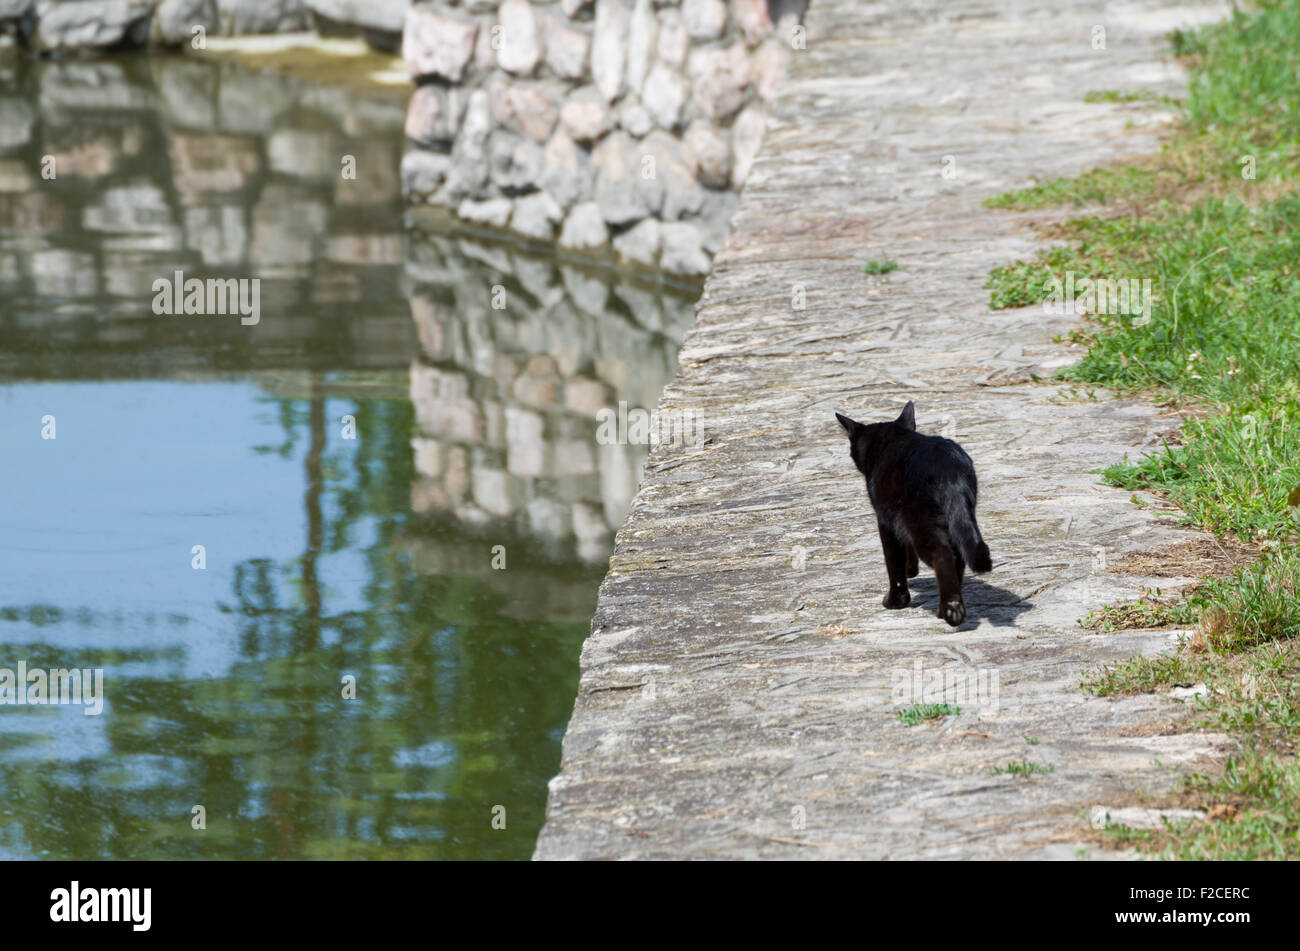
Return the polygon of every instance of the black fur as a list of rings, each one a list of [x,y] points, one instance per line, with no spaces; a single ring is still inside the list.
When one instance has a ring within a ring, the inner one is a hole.
[[[849,435],[851,456],[865,478],[869,497],[875,510],[890,586],[882,604],[887,608],[904,608],[911,602],[907,579],[919,574],[919,560],[934,568],[940,593],[937,616],[956,627],[967,616],[962,594],[963,572],[968,565],[977,573],[992,569],[991,557],[976,521],[977,480],[972,460],[957,443],[942,437],[916,433],[914,404],[909,401],[896,421],[864,425],[842,415],[835,414]]]

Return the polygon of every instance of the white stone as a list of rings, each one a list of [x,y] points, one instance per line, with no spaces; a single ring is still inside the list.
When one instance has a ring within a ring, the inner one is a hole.
[[[638,148],[638,164],[642,167],[647,157],[652,160],[656,180],[661,187],[662,201],[657,210],[660,218],[665,221],[688,217],[699,211],[703,201],[703,189],[699,186],[682,140],[662,130],[655,130],[642,141]]]
[[[682,113],[689,91],[689,86],[685,79],[676,72],[663,64],[657,64],[651,72],[646,82],[642,96],[643,103],[650,115],[659,126],[670,131],[676,128],[681,119]]]
[[[556,226],[563,216],[563,211],[551,196],[544,192],[537,192],[519,199],[516,203],[514,213],[510,222],[511,229],[521,234],[541,240],[550,241],[554,236]]]
[[[690,38],[679,11],[675,9],[670,8],[662,11],[660,15],[657,45],[658,58],[662,63],[675,69],[681,69],[685,64],[690,44]]]
[[[607,135],[593,152],[593,162],[596,174],[595,195],[607,223],[614,226],[629,224],[655,212],[662,202],[663,186],[651,168],[641,162],[636,144],[629,134],[620,130]]]
[[[538,143],[499,132],[493,139],[490,163],[490,180],[506,192],[524,191],[537,186],[544,167],[543,149]]]
[[[661,227],[659,222],[652,218],[646,218],[633,227],[613,238],[613,245],[616,253],[621,259],[652,267],[657,264],[661,245]]]
[[[397,34],[402,32],[405,15],[411,4],[411,0],[302,0],[303,5],[313,12],[337,23],[386,33]]]
[[[636,0],[631,16],[627,42],[626,86],[634,94],[639,95],[654,56],[657,39],[657,21],[651,0]]]
[[[590,39],[584,32],[567,27],[562,19],[553,15],[545,16],[544,24],[545,46],[547,63],[556,75],[568,80],[581,81],[587,77],[590,52]]]
[[[726,6],[723,0],[682,0],[682,18],[689,35],[696,40],[715,40],[721,35],[726,22],[727,14]]]
[[[435,87],[431,85],[419,85],[413,92],[408,106],[404,129],[405,135],[415,142],[427,145],[437,139],[442,113],[442,107]]]
[[[38,5],[35,27],[28,40],[35,49],[43,51],[79,49],[91,47],[107,47],[120,43],[138,28],[147,23],[153,11],[153,0],[94,0],[90,2],[62,3],[51,3],[47,1]]]
[[[436,198],[442,204],[457,205],[462,199],[478,197],[488,180],[489,167],[488,138],[493,126],[489,95],[486,90],[478,89],[471,94],[453,147],[446,185]]]
[[[768,0],[731,0],[732,18],[739,27],[748,45],[755,46],[773,32],[773,25],[768,9]]]
[[[751,81],[759,98],[766,103],[771,103],[775,98],[780,79],[784,75],[791,53],[788,47],[774,39],[770,39],[755,52],[751,61]]]
[[[560,247],[588,250],[604,247],[609,242],[609,234],[599,207],[595,202],[584,202],[574,207],[565,221],[559,239]]]
[[[585,152],[580,150],[563,129],[557,129],[548,142],[543,152],[543,170],[539,184],[564,208],[569,208],[589,194],[591,185],[590,158]]]
[[[497,57],[499,65],[508,72],[520,76],[531,75],[541,58],[538,23],[532,5],[526,0],[505,0],[499,8],[500,42]]]
[[[661,228],[661,253],[660,266],[667,272],[688,275],[700,275],[707,274],[711,264],[711,260],[703,248],[699,231],[693,225],[677,222],[663,224]]]
[[[545,141],[550,135],[556,124],[558,113],[554,103],[544,94],[533,86],[514,85],[508,91],[511,109],[518,125],[525,135],[538,141]]]
[[[407,14],[402,43],[402,56],[412,77],[436,76],[452,82],[459,82],[474,51],[477,24],[440,16],[428,8],[412,7]]]
[[[732,172],[733,182],[738,189],[746,181],[762,142],[766,118],[763,110],[758,104],[752,104],[741,112],[734,122],[732,130],[732,147],[734,158]]]
[[[457,217],[472,223],[505,229],[509,223],[514,206],[512,201],[506,197],[484,200],[465,200],[457,207]]]
[[[705,115],[717,121],[725,120],[736,112],[743,104],[745,91],[750,79],[750,64],[748,54],[742,42],[727,47],[694,50],[689,57],[689,69],[696,99]]]
[[[150,27],[150,42],[162,45],[179,45],[191,43],[195,26],[202,26],[210,32],[216,27],[212,8],[207,0],[161,0],[156,9]],[[401,30],[402,20],[398,19],[397,30]]]
[[[647,134],[654,126],[653,119],[645,107],[635,100],[626,100],[620,109],[619,118],[619,123],[622,128],[638,138]]]
[[[1092,829],[1103,830],[1111,825],[1122,826],[1133,829],[1163,829],[1167,821],[1176,824],[1205,819],[1206,813],[1199,810],[1174,808],[1168,809],[1133,807],[1108,807],[1101,805],[1094,805],[1088,814]]]
[[[731,159],[728,141],[710,123],[699,121],[691,124],[685,135],[686,154],[695,174],[702,183],[714,188],[726,188],[730,180]]]
[[[421,150],[415,150],[405,154],[402,159],[400,169],[403,193],[409,197],[422,198],[433,194],[442,184],[450,170],[452,162],[449,156]]]
[[[598,139],[610,129],[610,117],[604,101],[594,86],[588,86],[580,89],[572,94],[560,109],[560,123],[567,134],[576,142],[589,143]]]
[[[592,72],[596,86],[607,102],[612,102],[621,94],[624,84],[629,16],[624,0],[597,0],[592,45]]]

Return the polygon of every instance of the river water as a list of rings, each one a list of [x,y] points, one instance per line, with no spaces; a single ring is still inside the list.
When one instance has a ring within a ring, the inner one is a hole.
[[[634,492],[647,447],[596,439],[601,408],[654,407],[693,311],[691,295],[474,236],[406,231],[400,192],[403,102],[391,96],[323,87],[236,67],[170,57],[0,63],[0,669],[102,669],[103,712],[76,705],[0,705],[0,858],[528,858],[577,684],[577,657],[616,530]],[[258,280],[258,321],[235,314],[159,315],[157,286],[184,279]]]

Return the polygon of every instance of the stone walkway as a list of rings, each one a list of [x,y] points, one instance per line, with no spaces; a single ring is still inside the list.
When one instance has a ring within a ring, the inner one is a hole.
[[[1156,582],[1103,569],[1128,552],[1172,546],[1193,536],[1120,491],[1098,486],[1096,468],[1154,446],[1177,422],[1143,401],[1063,398],[1060,386],[1033,381],[1079,355],[1051,341],[1075,322],[1034,309],[989,312],[983,283],[991,268],[1034,251],[1031,223],[1051,216],[989,211],[981,200],[1004,189],[1156,149],[1166,116],[1151,106],[1084,104],[1089,89],[1177,91],[1184,77],[1166,53],[1165,32],[1223,12],[1154,0],[1097,7],[1077,0],[1032,3],[950,0],[923,14],[898,4],[812,0],[806,51],[795,54],[725,249],[718,255],[661,411],[699,414],[708,438],[702,448],[659,447],[620,535],[581,660],[582,681],[536,858],[1074,858],[1087,833],[1086,806],[1131,803],[1138,787],[1161,790],[1223,747],[1222,736],[1169,732],[1186,708],[1169,698],[1090,699],[1076,688],[1083,670],[1170,645],[1170,631],[1094,635],[1075,624],[1085,613]],[[981,481],[979,519],[996,569],[965,586],[970,619],[955,631],[936,618],[933,574],[923,566],[909,610],[884,611],[885,572],[868,503],[834,410],[868,421],[895,416],[907,399],[916,400],[919,429],[956,437],[974,458]],[[897,719],[899,689],[937,673],[956,678],[961,714],[908,728]],[[988,772],[1022,758],[1054,769],[1030,779]],[[901,267],[883,279],[863,276],[863,262],[886,255]],[[1091,29],[1106,27],[1106,50],[1092,49]],[[807,306],[791,308],[795,287],[803,286]]]

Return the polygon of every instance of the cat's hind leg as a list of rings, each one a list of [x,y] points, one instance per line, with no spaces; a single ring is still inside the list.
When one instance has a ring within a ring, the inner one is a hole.
[[[881,521],[877,522],[889,580],[889,590],[882,603],[886,609],[900,609],[910,605],[910,593],[907,582],[908,546],[896,536],[892,530]]]
[[[963,623],[966,617],[966,610],[962,595],[962,589],[964,562],[948,545],[938,545],[933,554],[933,563],[939,588],[939,604],[936,614],[950,625],[955,627]]]

